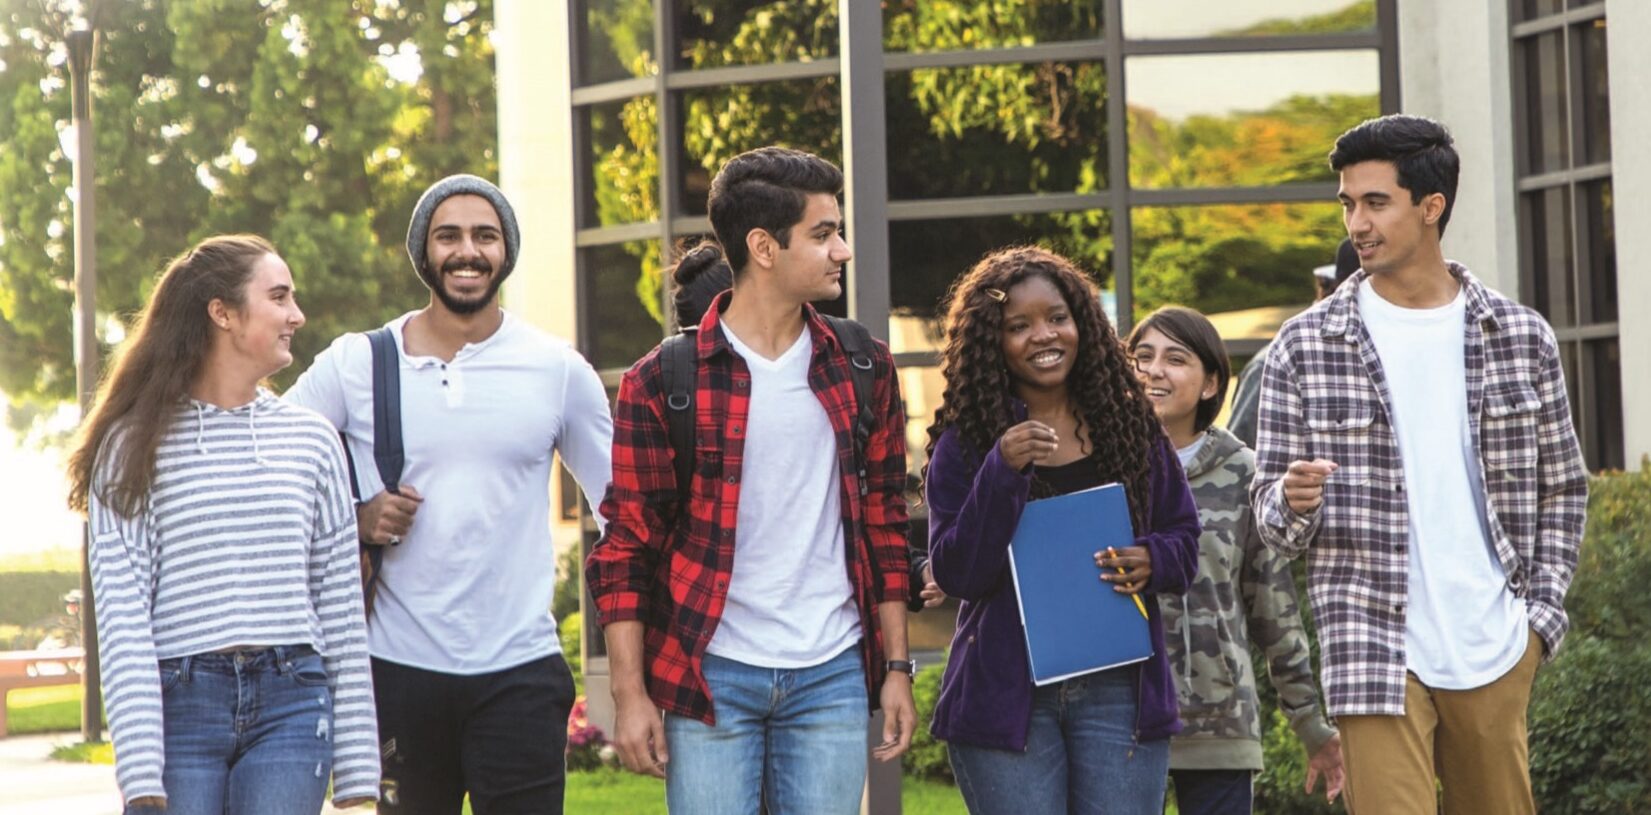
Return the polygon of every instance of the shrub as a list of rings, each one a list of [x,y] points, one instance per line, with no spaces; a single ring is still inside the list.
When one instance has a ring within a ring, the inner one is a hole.
[[[1549,814],[1651,812],[1651,689],[1644,681],[1651,673],[1651,645],[1644,640],[1651,614],[1651,511],[1651,463],[1643,460],[1639,472],[1602,474],[1592,479],[1586,535],[1577,571],[1566,602],[1574,626],[1556,660],[1538,671],[1530,711],[1531,777],[1540,809]]]
[[[576,545],[568,548],[557,558],[557,577],[553,591],[552,615],[559,622],[580,611],[580,594],[583,585],[582,578],[583,566],[580,547]]]
[[[905,773],[914,777],[955,784],[944,743],[935,740],[928,730],[928,725],[932,721],[945,665],[943,661],[938,664],[926,666],[919,671],[913,682],[913,692],[918,718],[918,724],[910,748],[901,759]]]
[[[1651,688],[1644,679],[1651,674],[1651,645],[1571,635],[1557,660],[1538,673],[1530,711],[1531,776],[1540,810],[1550,814],[1651,812]]]
[[[1307,794],[1303,789],[1306,771],[1306,754],[1284,715],[1275,707],[1263,712],[1263,747],[1265,770],[1256,777],[1254,785],[1254,811],[1278,815],[1328,815],[1344,811],[1341,801],[1331,806],[1324,801],[1324,782],[1320,780],[1314,794]]]

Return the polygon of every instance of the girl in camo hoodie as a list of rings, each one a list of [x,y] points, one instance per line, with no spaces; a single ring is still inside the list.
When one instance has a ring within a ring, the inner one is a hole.
[[[1212,425],[1223,403],[1232,369],[1219,333],[1202,314],[1187,308],[1166,307],[1147,317],[1129,336],[1128,349],[1147,393],[1186,471],[1202,524],[1197,579],[1184,596],[1160,596],[1168,652],[1175,675],[1184,730],[1171,741],[1170,775],[1182,815],[1251,812],[1253,774],[1262,768],[1262,725],[1250,650],[1252,643],[1262,650],[1281,708],[1309,756],[1308,790],[1324,775],[1327,797],[1333,797],[1342,785],[1339,737],[1322,715],[1289,562],[1262,546],[1252,522],[1247,490],[1255,469],[1255,454],[1227,430]]]

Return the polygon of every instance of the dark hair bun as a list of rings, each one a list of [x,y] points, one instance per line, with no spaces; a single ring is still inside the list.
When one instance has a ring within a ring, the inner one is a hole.
[[[672,271],[672,278],[678,287],[687,287],[709,270],[723,262],[723,254],[719,245],[712,241],[706,241],[699,244],[682,256]]]

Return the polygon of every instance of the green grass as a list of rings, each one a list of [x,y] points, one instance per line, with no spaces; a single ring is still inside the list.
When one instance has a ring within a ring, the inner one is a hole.
[[[20,689],[11,691],[7,696],[8,732],[13,735],[54,732],[72,732],[80,729],[81,702],[82,692],[79,684],[71,685]]]
[[[51,754],[51,759],[72,763],[84,763],[110,765],[114,765],[114,754],[113,745],[108,742],[101,742],[91,743],[82,742],[69,745],[65,745],[54,748]]]
[[[77,548],[57,548],[47,550],[0,556],[0,572],[73,572],[78,573],[81,569],[81,551]]]

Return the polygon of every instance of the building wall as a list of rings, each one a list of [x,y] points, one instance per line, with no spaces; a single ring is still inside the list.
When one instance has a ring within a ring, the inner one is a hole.
[[[1607,0],[1606,6],[1612,125],[1615,233],[1619,270],[1617,279],[1620,302],[1620,345],[1622,354],[1625,460],[1632,469],[1643,456],[1651,455],[1651,377],[1644,375],[1651,366],[1651,322],[1639,319],[1651,312],[1651,277],[1639,263],[1651,255],[1651,201],[1643,192],[1651,189],[1651,87],[1651,54],[1644,46],[1651,33],[1651,4],[1641,0]]]
[[[1445,256],[1462,262],[1482,281],[1511,297],[1518,297],[1518,260],[1512,96],[1509,68],[1508,0],[1454,0],[1450,2],[1399,2],[1399,58],[1403,112],[1431,117],[1450,128],[1463,163],[1458,195],[1444,239]]]

